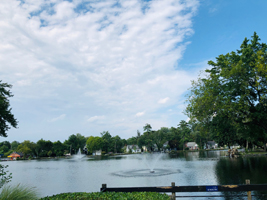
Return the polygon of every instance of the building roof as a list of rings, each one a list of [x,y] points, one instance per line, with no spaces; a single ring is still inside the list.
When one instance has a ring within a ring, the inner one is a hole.
[[[187,145],[187,147],[193,147],[197,145],[195,142],[188,142]]]
[[[6,157],[20,157],[24,156],[20,153],[14,152],[12,153],[8,156]]]

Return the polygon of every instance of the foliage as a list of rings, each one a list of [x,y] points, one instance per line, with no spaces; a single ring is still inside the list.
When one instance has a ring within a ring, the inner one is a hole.
[[[34,200],[38,199],[38,196],[35,188],[24,186],[26,185],[21,185],[19,184],[15,186],[5,185],[2,189],[2,190],[0,194],[0,200]]]
[[[36,153],[37,151],[37,156],[43,157],[47,157],[48,156],[48,152],[53,148],[53,144],[50,140],[46,141],[47,140],[39,139],[41,140],[37,141],[37,145],[35,151]]]
[[[73,151],[69,153],[74,154],[76,154],[80,148],[82,150],[84,147],[86,143],[86,138],[79,133],[78,133],[75,135],[73,134],[69,136],[68,141],[67,139],[64,143],[65,145],[70,147],[71,145],[71,151]]]
[[[36,144],[32,142],[28,141],[30,140],[25,140],[25,141],[18,145],[17,150],[18,152],[22,152],[25,158],[28,155],[33,155],[34,151],[35,147],[36,149]]]
[[[246,130],[238,136],[243,139],[257,141],[261,140],[265,145],[267,141],[267,127],[266,123],[267,113],[267,47],[266,43],[259,43],[260,39],[255,32],[251,40],[245,38],[238,51],[236,52],[232,52],[225,55],[220,55],[216,58],[216,62],[210,61],[207,63],[213,68],[205,70],[206,74],[207,74],[205,78],[199,78],[198,81],[192,82],[191,93],[188,99],[188,104],[186,111],[189,117],[216,129],[218,138],[227,133],[229,138],[235,138],[237,130],[240,129]],[[227,130],[223,129],[222,124],[218,121],[228,121]],[[231,125],[235,130],[233,131],[227,132]],[[257,130],[256,134],[251,135],[250,133],[254,132]],[[213,121],[217,121],[214,123],[209,123]]]
[[[103,146],[103,140],[102,138],[97,136],[97,137],[90,136],[87,141],[86,144],[87,148],[89,153],[93,153],[94,151],[101,150]]]
[[[8,165],[0,165],[0,175],[1,179],[0,184],[0,188],[3,187],[4,184],[10,182],[12,177],[12,175],[11,177],[12,173],[8,174],[8,171],[4,171],[6,170],[4,169],[8,167]]]
[[[109,152],[113,151],[112,150],[111,142],[112,138],[111,134],[107,131],[102,131],[104,132],[100,133],[103,140],[103,145],[102,149],[103,148],[102,150],[108,153]]]
[[[14,116],[11,112],[12,109],[10,107],[9,98],[13,96],[9,88],[12,88],[12,85],[6,83],[2,83],[1,79],[0,81],[0,136],[7,137],[7,133],[6,133],[10,128],[10,126],[17,128],[18,122],[14,117]]]
[[[146,123],[146,124],[143,128],[144,132],[150,132],[152,128],[150,124]]]
[[[170,198],[167,194],[163,194],[152,192],[134,192],[130,193],[116,192],[99,192],[89,193],[82,192],[78,193],[64,193],[47,197],[42,198],[39,200],[62,200],[62,199],[66,200],[70,200],[74,199],[79,200],[91,200],[95,199],[102,200],[169,200]]]
[[[67,148],[68,150],[68,147],[62,143],[58,140],[59,141],[54,142],[53,145],[53,149],[52,151],[55,156],[63,156],[64,154],[64,152]]]

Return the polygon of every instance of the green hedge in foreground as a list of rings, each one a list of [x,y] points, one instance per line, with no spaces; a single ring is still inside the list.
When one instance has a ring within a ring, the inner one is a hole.
[[[78,193],[63,193],[55,195],[42,198],[39,200],[168,200],[171,198],[166,194],[162,194],[154,192],[134,192],[130,193],[116,192],[98,192],[90,193],[80,192]]]

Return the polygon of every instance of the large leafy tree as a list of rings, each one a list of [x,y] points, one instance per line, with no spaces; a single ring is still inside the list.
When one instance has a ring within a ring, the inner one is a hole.
[[[218,117],[223,120],[227,119],[237,126],[244,126],[248,133],[250,129],[260,131],[261,138],[259,134],[249,135],[243,135],[247,139],[255,137],[259,137],[265,145],[267,136],[262,137],[262,134],[266,134],[267,129],[267,125],[266,121],[267,117],[267,45],[264,43],[260,43],[260,38],[255,32],[251,40],[245,38],[239,50],[228,53],[225,55],[219,55],[216,59],[216,61],[209,61],[208,63],[212,68],[205,70],[206,74],[206,78],[200,78],[196,81],[192,83],[191,92],[188,99],[189,104],[188,105],[186,111],[190,118],[194,118],[200,122],[204,122],[208,123],[214,120],[219,121]],[[219,133],[221,134],[225,134],[225,130]]]
[[[103,144],[103,139],[101,137],[95,136],[97,137],[91,136],[90,136],[86,142],[86,145],[89,152],[92,153],[98,150],[102,150]]]
[[[6,83],[2,83],[1,79],[0,82],[0,136],[7,137],[7,131],[12,127],[17,128],[18,122],[15,118],[13,114],[11,112],[12,109],[10,107],[9,98],[13,96],[10,90],[8,89],[12,88],[12,85]]]
[[[1,79],[0,81],[0,136],[7,137],[7,131],[12,127],[17,128],[18,122],[15,118],[11,111],[12,110],[10,107],[9,98],[13,96],[10,90],[11,87],[13,86],[7,83],[2,83]],[[7,171],[5,171],[5,168],[8,166],[0,165],[0,179],[1,177],[0,184],[0,188],[6,183],[10,181],[11,177],[11,174],[7,175]]]

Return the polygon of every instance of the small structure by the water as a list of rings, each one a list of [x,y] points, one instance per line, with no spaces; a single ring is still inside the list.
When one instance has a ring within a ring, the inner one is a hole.
[[[17,160],[15,159],[20,158],[24,156],[22,154],[17,152],[13,152],[13,153],[6,157],[11,158],[11,160]]]
[[[129,153],[131,151],[133,153],[141,153],[141,150],[138,145],[127,145],[126,148],[126,153]]]

